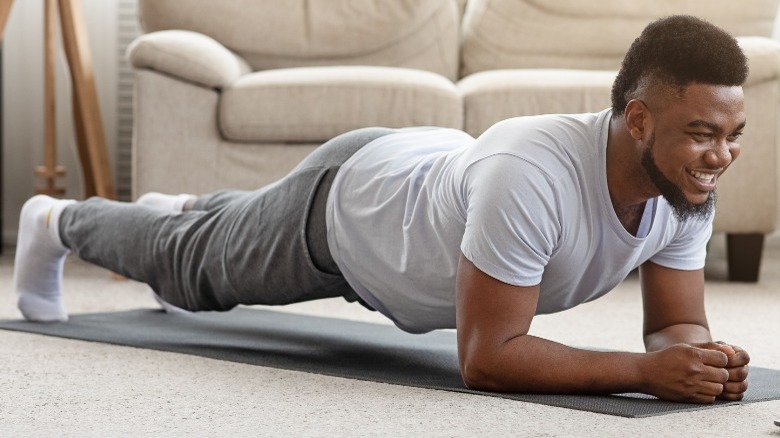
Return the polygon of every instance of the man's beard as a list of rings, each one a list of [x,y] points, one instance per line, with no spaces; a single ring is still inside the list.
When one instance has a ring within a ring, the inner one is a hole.
[[[707,199],[704,203],[698,204],[690,202],[685,196],[684,192],[676,185],[664,176],[660,169],[656,165],[654,156],[652,150],[655,140],[654,134],[652,134],[643,153],[641,159],[641,163],[649,177],[661,194],[671,206],[675,216],[679,221],[683,222],[689,219],[705,220],[710,216],[714,208],[716,200],[716,196],[714,191],[710,192]]]

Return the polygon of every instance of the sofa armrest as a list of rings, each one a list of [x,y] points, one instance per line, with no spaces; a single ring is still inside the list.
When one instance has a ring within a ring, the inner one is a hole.
[[[780,42],[766,37],[754,36],[737,37],[739,44],[749,61],[749,75],[745,85],[749,85],[779,78],[780,76]]]
[[[234,82],[239,77],[252,71],[246,61],[212,38],[196,32],[177,30],[165,30],[146,34],[139,37],[128,47],[127,56],[135,69],[150,69],[207,87],[220,89]]]

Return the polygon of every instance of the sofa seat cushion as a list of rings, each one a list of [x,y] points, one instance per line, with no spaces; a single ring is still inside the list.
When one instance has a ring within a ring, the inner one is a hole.
[[[463,79],[457,84],[464,98],[465,113],[464,130],[473,136],[478,136],[493,124],[504,119],[517,116],[558,113],[576,113],[600,111],[610,106],[610,91],[617,72],[612,71],[559,70],[553,69],[509,69],[478,72]]]
[[[245,142],[322,142],[346,131],[368,126],[402,127],[409,126],[437,126],[461,128],[463,119],[461,98],[456,85],[441,75],[425,71],[402,68],[357,66],[339,66],[280,69],[251,73],[240,78],[223,91],[219,106],[219,121],[222,134],[226,139]]]

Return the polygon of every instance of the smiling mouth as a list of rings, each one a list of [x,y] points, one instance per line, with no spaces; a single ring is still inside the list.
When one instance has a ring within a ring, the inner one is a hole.
[[[701,172],[693,170],[688,170],[689,174],[697,180],[703,184],[707,185],[711,184],[715,181],[716,173],[709,173]]]

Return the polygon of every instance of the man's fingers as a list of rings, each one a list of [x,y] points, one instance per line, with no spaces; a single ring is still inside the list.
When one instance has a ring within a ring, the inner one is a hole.
[[[713,403],[717,397],[719,397],[723,392],[723,385],[721,384],[710,382],[702,382],[698,387],[696,393],[690,395],[688,401],[698,403]]]
[[[727,366],[729,360],[728,356],[724,352],[719,349],[710,349],[699,347],[700,356],[703,363],[710,366],[714,367],[718,367],[722,368]],[[718,345],[713,343],[712,343],[712,345]]]
[[[720,351],[723,351],[726,355],[730,357],[734,355],[736,352],[733,346],[721,341],[716,341],[714,343]]]
[[[695,394],[690,397],[686,399],[679,401],[690,403],[706,404],[710,404],[714,403],[716,399],[721,396],[703,395],[699,394]]]
[[[746,366],[750,362],[750,358],[747,352],[739,347],[734,346],[735,352],[733,356],[729,357],[729,361],[726,367],[737,367]]]
[[[695,347],[708,350],[718,351],[722,352],[728,356],[734,355],[737,351],[732,346],[719,341],[717,342],[710,342],[691,344]]]
[[[725,390],[722,394],[717,396],[716,398],[720,400],[731,401],[739,401],[743,399],[744,397],[744,393],[726,393]]]
[[[726,368],[729,374],[728,380],[734,382],[741,382],[746,380],[748,376],[749,371],[747,366],[741,366],[737,367]]]
[[[727,365],[729,367],[734,367],[746,365],[750,362],[750,358],[747,352],[742,348],[738,346],[734,345],[727,344],[721,341],[713,343],[720,346],[720,350],[727,354],[729,361]],[[707,348],[706,346],[701,348]]]
[[[732,395],[743,395],[747,391],[748,387],[748,381],[736,381],[734,382],[730,381],[723,384],[723,389],[722,394],[725,395],[731,394]]]
[[[716,384],[721,385],[729,381],[730,374],[727,369],[715,366],[706,366],[702,378],[706,383],[712,383]]]
[[[746,366],[749,362],[749,358],[746,352],[737,352],[736,354],[728,358],[728,362],[726,366],[730,368],[737,367],[741,367]]]

